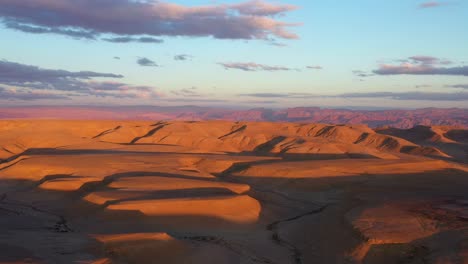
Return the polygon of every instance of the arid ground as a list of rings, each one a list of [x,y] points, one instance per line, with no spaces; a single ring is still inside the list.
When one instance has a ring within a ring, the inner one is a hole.
[[[0,122],[0,263],[217,263],[268,263],[272,264],[341,263],[403,263],[468,264],[468,130],[455,127],[420,126],[406,130],[390,128],[371,129],[363,125],[343,125],[210,121],[197,122],[4,120]]]

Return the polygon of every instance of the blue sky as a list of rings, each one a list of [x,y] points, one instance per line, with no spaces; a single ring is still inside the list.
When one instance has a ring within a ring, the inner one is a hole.
[[[38,66],[41,73],[47,70],[64,70],[71,73],[85,71],[123,75],[118,79],[99,76],[76,79],[69,76],[61,77],[60,81],[72,79],[85,86],[92,81],[92,94],[58,87],[42,81],[30,86],[31,80],[12,80],[12,76],[0,76],[0,103],[5,105],[126,104],[180,105],[184,104],[259,107],[317,106],[328,107],[357,106],[380,107],[468,107],[468,36],[464,21],[468,15],[468,3],[464,1],[422,1],[410,0],[388,1],[363,0],[357,1],[167,1],[164,3],[177,4],[178,9],[203,6],[223,10],[222,6],[232,6],[244,3],[243,7],[255,6],[257,11],[266,6],[284,6],[286,11],[265,15],[254,15],[276,21],[297,24],[285,29],[298,36],[294,39],[273,34],[248,39],[240,37],[195,36],[191,33],[147,34],[143,36],[162,40],[162,43],[115,43],[102,40],[107,37],[141,37],[137,28],[141,23],[128,24],[130,34],[110,34],[97,25],[88,24],[82,28],[80,22],[57,19],[62,11],[51,4],[50,0],[36,0],[48,14],[46,19],[28,11],[29,7],[10,0],[0,0],[0,57],[3,61],[3,69],[18,69],[27,72],[25,66]],[[76,38],[56,32],[64,28],[76,30],[98,30],[99,38]],[[17,24],[55,31],[51,33],[33,33],[9,25],[12,21]],[[95,87],[107,82],[118,82],[120,86],[111,92]],[[141,66],[137,60],[145,58],[156,66]],[[114,96],[116,90],[120,95],[123,91],[132,93],[132,97]],[[186,60],[174,60],[176,55],[185,55]],[[212,27],[201,21],[199,27]],[[232,15],[230,8],[222,15]],[[88,2],[83,8],[94,8]],[[232,16],[253,16],[249,13]],[[237,28],[226,28],[227,33]],[[78,8],[73,6],[65,12]],[[66,4],[72,0],[62,0]],[[200,15],[196,12],[190,16]]]

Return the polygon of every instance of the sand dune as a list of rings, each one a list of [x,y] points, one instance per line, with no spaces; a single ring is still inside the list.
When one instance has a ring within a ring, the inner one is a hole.
[[[351,125],[210,121],[197,122],[14,120],[0,120],[0,263],[285,263],[468,263],[468,181],[467,130],[445,126],[435,127],[421,126],[406,130],[390,128],[372,129],[364,125]]]

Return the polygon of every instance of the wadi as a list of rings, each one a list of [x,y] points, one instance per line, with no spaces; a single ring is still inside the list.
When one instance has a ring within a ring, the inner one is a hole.
[[[408,264],[431,263],[468,263],[468,130],[462,127],[448,126],[417,126],[408,130],[389,127],[371,128],[365,125],[333,125],[310,123],[203,121],[126,121],[1,120],[0,125],[0,263],[184,263],[197,264],[243,263],[296,264],[319,263],[401,263]]]

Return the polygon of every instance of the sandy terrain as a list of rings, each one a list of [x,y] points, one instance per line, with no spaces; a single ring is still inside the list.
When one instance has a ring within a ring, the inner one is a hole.
[[[458,127],[419,126],[411,129],[380,128],[375,130],[363,125],[342,125],[213,121],[191,122],[16,120],[2,120],[0,124],[0,263],[232,263],[304,264],[309,263],[401,263],[468,264],[468,131]]]

